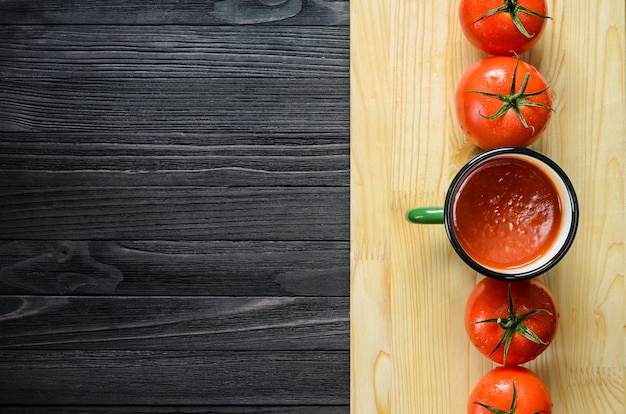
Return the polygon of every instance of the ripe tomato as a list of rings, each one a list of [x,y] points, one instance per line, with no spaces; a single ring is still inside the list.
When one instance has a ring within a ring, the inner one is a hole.
[[[467,410],[468,414],[483,414],[502,413],[507,414],[511,413],[518,414],[550,414],[552,410],[552,402],[547,388],[538,376],[528,369],[521,367],[498,367],[487,373],[476,385],[470,395]]]
[[[519,365],[534,359],[545,350],[555,337],[559,316],[553,295],[543,283],[537,279],[527,279],[520,281],[504,281],[486,277],[474,287],[467,301],[465,311],[465,327],[471,342],[484,355],[496,363],[507,365]]]
[[[552,114],[551,102],[547,82],[535,67],[514,57],[499,56],[485,58],[471,65],[463,74],[457,87],[455,100],[457,117],[461,128],[469,140],[479,147],[486,150],[504,146],[526,147],[536,141],[547,126]]]
[[[547,8],[545,0],[460,0],[459,19],[464,33],[472,45],[486,53],[493,55],[507,55],[520,54],[528,50],[537,43],[545,28]]]

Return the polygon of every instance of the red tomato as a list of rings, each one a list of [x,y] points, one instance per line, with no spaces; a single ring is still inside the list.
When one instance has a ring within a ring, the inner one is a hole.
[[[545,350],[555,337],[559,316],[553,295],[543,283],[536,278],[509,282],[486,277],[474,287],[467,301],[465,311],[465,327],[471,342],[484,355],[496,363],[507,365],[519,365],[534,359]]]
[[[498,367],[488,373],[477,383],[469,397],[467,413],[472,414],[515,413],[513,414],[550,414],[552,410],[552,404],[548,389],[538,376],[528,369],[520,367]]]
[[[552,101],[548,91],[547,82],[535,67],[514,57],[497,56],[483,59],[470,66],[461,77],[456,92],[456,111],[460,127],[470,141],[479,147],[486,150],[504,146],[526,147],[536,141],[547,126],[552,114]]]
[[[520,54],[528,50],[537,43],[545,28],[547,8],[545,0],[460,0],[459,19],[464,33],[472,45],[486,53],[493,55],[507,55]]]

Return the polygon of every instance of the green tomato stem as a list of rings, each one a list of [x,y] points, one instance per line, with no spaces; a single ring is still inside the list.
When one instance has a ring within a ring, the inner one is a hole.
[[[537,17],[547,19],[551,19],[551,17],[540,14],[532,10],[518,4],[518,0],[504,0],[504,4],[501,6],[490,10],[484,15],[472,23],[474,24],[486,18],[499,13],[508,13],[511,17],[514,24],[519,31],[527,38],[532,38],[535,34],[530,34],[523,25],[520,19],[520,13],[525,13]]]
[[[530,78],[530,72],[526,73],[519,91],[515,92],[516,77],[519,64],[519,58],[518,56],[512,78],[511,87],[508,95],[475,90],[468,90],[469,93],[474,93],[497,99],[503,102],[499,110],[493,115],[485,115],[479,112],[480,116],[486,119],[493,120],[497,119],[504,115],[508,110],[513,110],[518,117],[523,126],[532,130],[532,136],[535,132],[534,126],[529,126],[520,108],[526,106],[540,107],[548,110],[555,111],[552,107],[538,102],[530,101],[528,98],[540,95],[547,91],[547,87],[539,91],[530,93],[526,93],[526,89]]]
[[[511,284],[509,283],[507,292],[509,305],[509,313],[507,317],[503,318],[493,318],[474,322],[474,324],[491,323],[497,323],[499,327],[504,331],[499,341],[488,355],[493,355],[499,348],[503,347],[503,364],[505,366],[509,350],[513,337],[517,334],[537,344],[546,345],[546,342],[541,339],[534,331],[524,324],[524,320],[535,314],[543,312],[553,316],[551,312],[545,309],[535,309],[524,314],[518,315],[515,313],[515,309],[511,293]]]

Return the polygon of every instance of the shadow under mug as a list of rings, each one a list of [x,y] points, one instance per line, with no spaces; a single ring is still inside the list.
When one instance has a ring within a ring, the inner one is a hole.
[[[421,224],[444,224],[448,238],[457,254],[474,270],[486,276],[507,280],[519,280],[535,277],[549,270],[563,258],[573,242],[578,226],[579,211],[577,198],[572,183],[562,169],[548,157],[527,148],[503,147],[484,152],[470,160],[457,174],[450,185],[443,207],[420,207],[408,211],[407,217],[410,222]]]

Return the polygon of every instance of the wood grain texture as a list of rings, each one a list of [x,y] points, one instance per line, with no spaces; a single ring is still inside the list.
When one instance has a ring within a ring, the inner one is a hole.
[[[318,27],[302,26],[188,26],[118,25],[114,31],[107,25],[17,25],[13,21],[11,25],[0,25],[0,72],[8,79],[37,77],[61,79],[90,78],[104,79],[117,78],[218,78],[251,77],[255,78],[304,77],[322,78],[335,77],[349,78],[349,47],[347,26]]]
[[[206,133],[170,133],[160,132],[135,134],[98,132],[46,133],[0,133],[0,179],[5,187],[29,187],[90,186],[96,183],[100,186],[220,186],[226,183],[230,186],[290,186],[349,186],[349,132],[309,133],[283,133],[271,132],[256,134],[252,137],[242,132],[224,133],[210,131]]]
[[[29,81],[9,78],[0,83],[0,130],[8,132],[93,131],[102,130],[132,132],[167,131],[204,133],[217,129],[223,132],[235,132],[251,134],[274,131],[285,133],[297,131],[313,133],[344,132],[349,119],[349,109],[339,104],[348,96],[348,81],[342,82],[336,79],[318,78],[282,78],[278,81],[265,78],[234,78],[230,80],[215,78],[166,79],[110,78],[96,79],[77,78],[67,79],[50,79],[40,78]]]
[[[0,405],[22,404],[27,401],[31,405],[194,405],[266,405],[287,404],[338,405],[347,400],[350,389],[342,385],[348,382],[349,371],[348,364],[349,352],[288,352],[284,351],[266,352],[243,351],[239,352],[215,351],[84,351],[80,350],[60,351],[53,350],[24,352],[6,350],[0,356]]]
[[[0,411],[28,413],[79,412],[236,413],[346,413],[349,399],[349,211],[349,80],[348,1],[324,0],[107,1],[0,1],[0,348]]]
[[[469,65],[483,56],[464,39],[456,14],[458,2],[410,2],[401,0],[382,3],[351,1],[351,215],[352,413],[463,413],[472,387],[492,365],[471,346],[465,334],[462,317],[466,298],[479,277],[460,261],[449,245],[443,227],[410,225],[404,218],[409,207],[442,205],[448,185],[459,168],[478,152],[462,135],[454,114],[454,95],[458,79]],[[624,3],[619,1],[593,2],[581,0],[573,3],[548,2],[552,18],[539,44],[522,58],[537,66],[550,82],[556,113],[542,138],[532,147],[557,161],[573,180],[581,203],[581,221],[574,247],[560,264],[542,277],[553,292],[560,306],[561,324],[555,341],[542,356],[528,364],[550,387],[556,413],[624,413],[624,164],[626,133]]]
[[[349,2],[345,0],[225,0],[187,1],[163,0],[152,2],[112,0],[104,4],[96,0],[54,0],[43,3],[34,1],[7,0],[2,2],[3,12],[0,16],[0,23],[21,24],[147,24],[155,25],[172,24],[203,25],[232,25],[252,24],[293,25],[347,25],[349,21]]]
[[[349,297],[349,242],[277,241],[134,241],[18,240],[0,243],[0,294],[68,295],[73,294],[151,296],[159,295],[192,296],[326,296]]]
[[[0,240],[18,239],[119,240],[165,239],[176,240],[310,240],[347,241],[349,193],[344,187],[317,188],[251,187],[106,187],[61,187],[32,189],[0,189]]]
[[[36,407],[12,406],[4,406],[2,412],[6,414],[71,414],[75,413],[86,414],[144,414],[148,413],[163,414],[342,414],[349,413],[349,406],[345,405],[334,406],[330,405],[306,406],[289,405],[269,406],[183,406],[179,405],[173,406],[133,406],[102,406],[98,407],[86,406],[40,406]]]
[[[250,351],[295,351],[299,350],[318,351],[349,351],[349,298],[203,297],[141,297],[29,296],[0,296],[2,330],[0,334],[0,349],[161,350]]]

